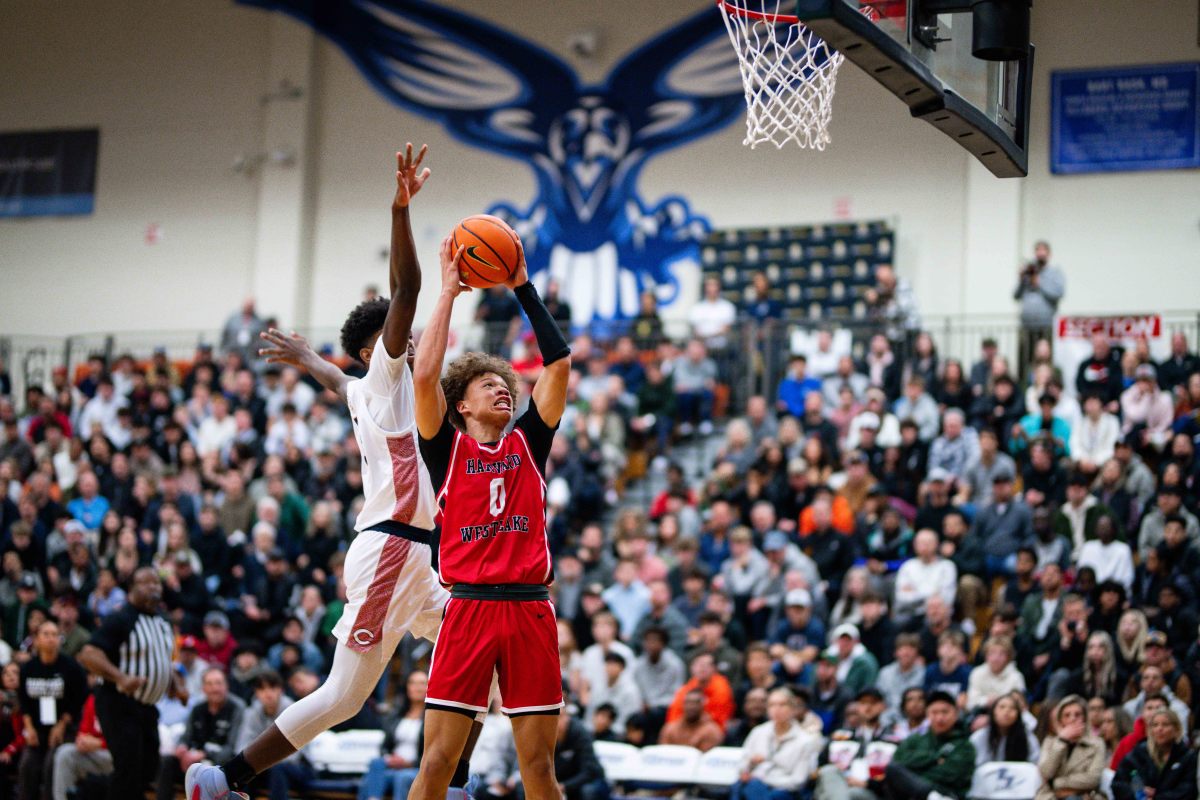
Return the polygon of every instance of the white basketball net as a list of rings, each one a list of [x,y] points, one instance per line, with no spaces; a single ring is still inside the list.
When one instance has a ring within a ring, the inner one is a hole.
[[[719,3],[729,35],[737,53],[747,102],[747,132],[743,144],[753,147],[768,141],[780,149],[791,140],[801,147],[823,150],[831,140],[828,132],[837,72],[845,58],[795,19],[795,0],[725,0]]]

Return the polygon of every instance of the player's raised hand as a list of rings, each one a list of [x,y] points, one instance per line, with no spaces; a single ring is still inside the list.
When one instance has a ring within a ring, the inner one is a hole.
[[[269,363],[281,363],[300,367],[304,366],[304,360],[313,352],[306,339],[302,336],[293,331],[290,335],[286,335],[281,331],[273,328],[261,333],[260,337],[271,346],[259,348],[259,355]]]
[[[420,190],[430,175],[430,168],[420,169],[420,165],[427,152],[427,145],[422,145],[414,159],[413,152],[413,146],[411,142],[406,144],[405,150],[397,153],[397,190],[393,204],[395,208],[404,208],[408,206],[412,199]]]
[[[523,285],[529,281],[526,260],[522,243],[518,236],[516,240],[518,259],[517,265],[508,279],[504,284],[507,288],[514,289]]]
[[[442,280],[442,293],[455,297],[464,292],[470,292],[471,288],[462,283],[461,260],[466,248],[461,245],[455,248],[453,241],[453,235],[448,235],[442,242],[439,252]]]

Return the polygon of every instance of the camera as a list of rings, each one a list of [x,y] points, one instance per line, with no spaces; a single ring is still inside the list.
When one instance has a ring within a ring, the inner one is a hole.
[[[1073,634],[1077,628],[1077,621],[1068,621],[1067,626],[1068,631]]]

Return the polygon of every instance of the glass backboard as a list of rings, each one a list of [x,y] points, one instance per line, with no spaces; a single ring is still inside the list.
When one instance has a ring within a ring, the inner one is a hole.
[[[999,177],[1025,176],[1027,163],[1026,144],[1028,125],[1029,91],[1033,47],[1023,59],[1008,61],[988,61],[973,56],[973,16],[969,9],[964,13],[932,13],[925,11],[956,5],[950,0],[798,0],[798,16],[813,31],[908,104],[912,115],[930,122],[971,152]]]

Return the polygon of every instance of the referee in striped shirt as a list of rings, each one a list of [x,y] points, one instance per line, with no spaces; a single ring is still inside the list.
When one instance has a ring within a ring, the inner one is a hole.
[[[98,629],[78,655],[78,661],[101,680],[95,691],[95,708],[113,760],[113,774],[108,794],[109,800],[128,800],[141,797],[155,776],[159,765],[158,713],[156,704],[168,691],[186,701],[186,691],[181,675],[173,669],[174,632],[171,624],[160,612],[162,601],[162,582],[152,568],[140,568],[134,574],[126,605],[106,616]]]

